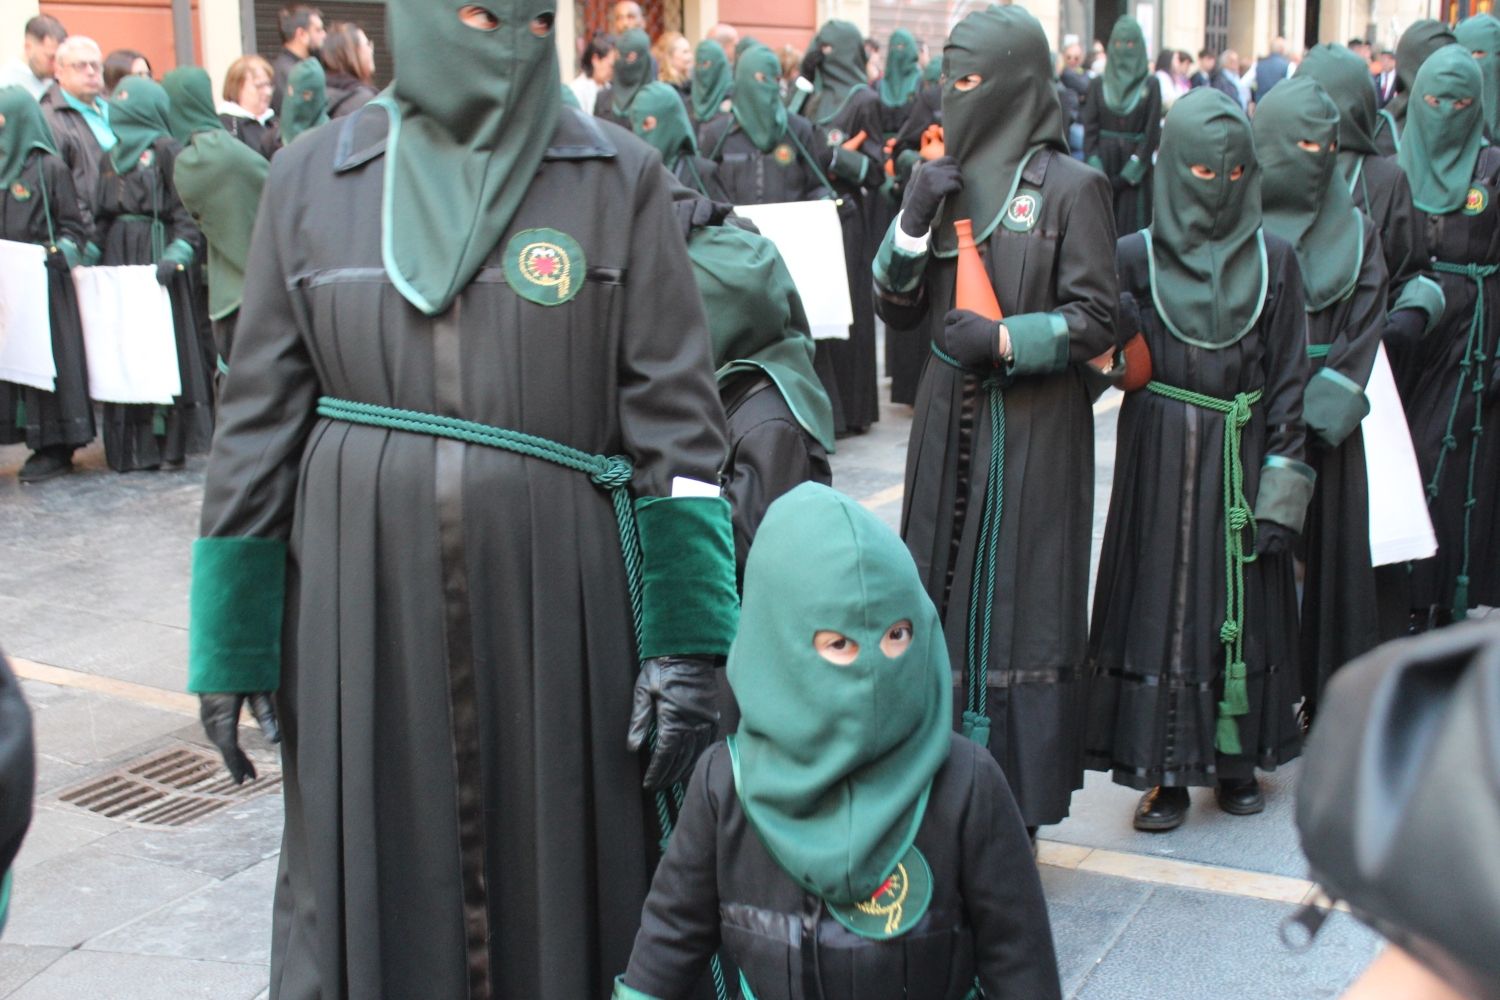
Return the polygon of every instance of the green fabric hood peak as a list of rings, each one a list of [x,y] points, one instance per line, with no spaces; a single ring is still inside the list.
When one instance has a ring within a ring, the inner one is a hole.
[[[719,114],[724,101],[729,97],[732,88],[733,76],[726,54],[718,42],[706,39],[698,44],[695,50],[695,63],[690,92],[694,115],[698,122],[706,122]]]
[[[1453,31],[1457,43],[1470,52],[1479,64],[1483,85],[1484,116],[1487,129],[1491,137],[1500,137],[1500,20],[1488,13],[1480,13],[1460,22]]]
[[[1455,37],[1444,22],[1431,19],[1423,19],[1414,22],[1403,32],[1398,41],[1396,51],[1397,92],[1385,108],[1397,122],[1404,126],[1415,78],[1424,62],[1439,49],[1455,42]]]
[[[1297,70],[1296,78],[1304,77],[1317,81],[1334,103],[1339,114],[1338,133],[1340,156],[1348,180],[1361,157],[1379,153],[1374,141],[1378,110],[1377,99],[1366,62],[1350,49],[1338,44],[1321,44],[1308,51]]]
[[[640,91],[650,80],[652,65],[649,36],[642,29],[630,29],[621,34],[617,44],[618,52],[611,87],[612,110],[616,115],[625,116]]]
[[[206,71],[198,67],[183,67],[167,72],[161,84],[171,100],[168,119],[173,137],[184,146],[190,145],[194,133],[224,129],[215,109],[211,79]]]
[[[781,98],[778,81],[780,70],[780,63],[774,52],[758,43],[747,47],[736,60],[732,112],[736,121],[754,145],[762,152],[769,152],[781,139],[787,129],[787,112]]]
[[[823,60],[816,73],[814,84],[815,118],[819,124],[825,124],[833,119],[842,109],[854,92],[868,86],[867,61],[863,35],[858,27],[849,21],[831,20],[822,25],[812,41],[813,45],[826,48]]]
[[[922,821],[933,778],[947,760],[951,739],[951,674],[942,625],[900,537],[853,500],[823,485],[804,483],[771,504],[747,558],[740,629],[728,657],[728,676],[742,712],[739,731],[730,738],[738,796],[754,829],[776,862],[804,888],[836,906],[868,900],[912,845]],[[815,633],[834,630],[858,645],[856,658],[842,666],[824,659],[813,646]],[[882,639],[902,621],[913,626],[909,648],[893,657],[882,649]]]
[[[890,37],[887,47],[887,56],[879,87],[879,95],[882,102],[889,107],[903,107],[912,99],[922,81],[922,70],[919,64],[918,43],[914,36],[904,29],[897,29]]]
[[[168,119],[170,100],[161,85],[146,77],[131,76],[121,80],[109,101],[109,124],[118,141],[109,154],[114,170],[122,175],[134,170],[142,156],[159,137],[172,135]]]
[[[677,91],[667,83],[654,82],[642,87],[629,109],[629,118],[633,131],[659,152],[667,169],[673,170],[682,156],[695,156],[698,150],[696,139],[685,108]],[[648,119],[652,119],[651,128],[647,129]]]
[[[0,186],[7,189],[19,179],[31,150],[38,149],[55,156],[59,155],[52,132],[38,103],[29,92],[19,86],[0,87],[0,145]]]
[[[561,113],[560,79],[552,23],[555,0],[497,0],[486,7],[500,22],[490,31],[469,27],[460,20],[464,0],[390,0],[387,10],[396,80],[376,101],[388,111],[390,119],[384,179],[382,240],[384,267],[403,296],[428,316],[445,312],[503,238],[543,159]]]
[[[326,94],[326,73],[317,58],[308,58],[297,63],[288,76],[287,89],[279,119],[283,144],[289,144],[307,131],[329,121]]]
[[[1134,17],[1125,14],[1116,21],[1110,35],[1102,86],[1105,103],[1114,114],[1125,115],[1134,110],[1142,95],[1146,81],[1151,72],[1143,29]]]
[[[1484,142],[1483,84],[1479,64],[1465,48],[1455,44],[1441,48],[1427,59],[1413,82],[1414,99],[1409,106],[1398,159],[1409,180],[1415,207],[1432,214],[1447,214],[1463,207],[1471,186],[1477,159]],[[1437,107],[1428,105],[1427,97],[1436,98]],[[1458,108],[1456,103],[1470,101],[1466,107]]]

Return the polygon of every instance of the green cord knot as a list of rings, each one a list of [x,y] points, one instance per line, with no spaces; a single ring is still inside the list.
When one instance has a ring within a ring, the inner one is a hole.
[[[1241,428],[1248,424],[1252,416],[1252,403],[1260,397],[1258,391],[1252,400],[1251,394],[1239,393],[1234,398],[1228,416],[1235,428]]]
[[[991,724],[988,715],[972,711],[964,711],[962,719],[962,735],[983,747],[988,747]]]
[[[1227,523],[1230,531],[1241,531],[1249,525],[1253,518],[1251,509],[1247,506],[1237,505],[1230,508],[1227,512]]]
[[[599,471],[591,475],[591,481],[596,485],[607,490],[614,490],[626,486],[631,480],[633,476],[633,465],[626,457],[617,455],[603,457],[604,467]]]
[[[1222,644],[1229,645],[1235,643],[1241,636],[1241,627],[1237,621],[1227,620],[1222,623],[1219,636]]]

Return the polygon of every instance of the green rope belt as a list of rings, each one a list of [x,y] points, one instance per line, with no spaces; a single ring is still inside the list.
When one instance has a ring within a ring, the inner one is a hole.
[[[1126,132],[1100,129],[1099,134],[1100,138],[1104,138],[1137,143],[1145,141],[1147,137],[1145,133],[1139,132]]]
[[[1224,699],[1219,702],[1215,746],[1220,753],[1237,756],[1243,752],[1237,717],[1248,715],[1249,707],[1243,646],[1245,625],[1244,565],[1254,560],[1255,526],[1253,512],[1243,491],[1244,477],[1241,450],[1243,429],[1251,420],[1253,406],[1262,398],[1262,389],[1240,393],[1228,400],[1201,394],[1153,380],[1147,383],[1147,389],[1160,396],[1224,415],[1223,452],[1223,488],[1226,616],[1219,633],[1225,652]],[[1247,528],[1250,532],[1249,551],[1247,555],[1244,534]]]
[[[166,227],[156,214],[149,215],[136,213],[122,213],[114,218],[120,221],[143,223],[149,224],[151,228],[152,262],[160,262],[164,253],[166,244]],[[153,200],[156,195],[153,189]]]
[[[627,457],[595,455],[542,437],[457,418],[324,396],[318,400],[317,415],[349,423],[427,435],[495,448],[546,461],[588,475],[592,483],[610,495],[616,517],[627,582],[637,649],[643,633],[641,553],[634,511],[628,487],[633,475],[633,465]],[[674,825],[667,794],[659,790],[655,795],[656,814],[662,831],[661,847],[664,851]],[[717,954],[710,963],[717,998],[726,1000],[728,994]],[[672,786],[671,795],[680,811],[683,799],[681,784]],[[655,748],[654,724],[648,741]]]
[[[981,518],[972,573],[966,632],[966,708],[963,714],[962,734],[983,746],[989,746],[990,722],[987,712],[988,670],[995,586],[998,567],[998,546],[1003,505],[1006,415],[1003,389],[995,372],[980,372],[967,368],[934,344],[931,351],[943,363],[981,379],[980,387],[987,393],[992,436],[987,483],[981,508]]]
[[[1306,355],[1311,360],[1315,360],[1326,359],[1331,352],[1332,344],[1309,344],[1306,349]]]
[[[1483,367],[1491,356],[1485,349],[1486,310],[1485,279],[1500,271],[1498,265],[1460,264],[1436,260],[1431,264],[1436,272],[1462,277],[1475,283],[1476,301],[1468,332],[1459,375],[1432,479],[1427,485],[1428,507],[1439,495],[1441,477],[1447,455],[1458,448],[1454,432],[1458,412],[1466,386],[1474,397],[1475,411],[1470,444],[1465,502],[1461,566],[1455,582],[1452,610],[1455,621],[1467,618],[1471,543],[1471,522],[1473,510],[1477,503],[1475,485],[1480,440],[1483,432],[1485,378]],[[1470,373],[1477,367],[1478,371],[1470,383]]]

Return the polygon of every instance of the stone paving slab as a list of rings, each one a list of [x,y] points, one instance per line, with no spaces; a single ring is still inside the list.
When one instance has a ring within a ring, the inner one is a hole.
[[[43,971],[10,994],[2,994],[6,1000],[82,1000],[86,998],[107,998],[111,1000],[252,1000],[265,989],[266,972],[262,967],[151,956],[117,954],[79,950],[64,955]]]

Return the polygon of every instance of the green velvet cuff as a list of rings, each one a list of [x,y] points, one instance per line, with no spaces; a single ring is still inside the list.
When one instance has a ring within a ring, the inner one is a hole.
[[[1265,460],[1261,473],[1254,514],[1256,519],[1280,524],[1298,533],[1302,531],[1307,508],[1313,493],[1316,475],[1313,469],[1304,463],[1278,455],[1269,455]]]
[[[1127,184],[1133,187],[1138,185],[1145,176],[1149,167],[1148,163],[1136,156],[1132,156],[1121,169],[1120,176]]]
[[[102,250],[93,242],[91,241],[86,243],[83,254],[83,263],[87,266],[96,266],[102,258]]]
[[[624,983],[623,975],[615,977],[614,986],[611,996],[611,1000],[660,1000],[662,999],[632,988]]]
[[[192,245],[183,239],[175,239],[163,250],[162,259],[186,267],[192,263],[195,255]]]
[[[1101,172],[1104,172],[1104,165],[1102,160],[1099,156],[1095,155],[1093,156],[1089,156],[1085,162],[1089,166]]]
[[[1424,334],[1429,333],[1441,318],[1446,306],[1446,298],[1440,284],[1425,275],[1419,275],[1404,285],[1396,301],[1389,310],[1393,313],[1399,310],[1409,308],[1421,310],[1427,315],[1427,323],[1424,329]]]
[[[928,253],[915,255],[902,250],[895,245],[895,230],[899,223],[899,216],[888,229],[873,263],[873,275],[876,283],[883,289],[898,293],[909,293],[914,291],[921,282],[928,260]]]
[[[853,185],[862,186],[869,169],[869,159],[861,154],[846,149],[839,146],[835,151],[832,167],[835,175]]]
[[[12,873],[8,868],[0,877],[0,931],[3,931],[7,920],[9,903],[12,889]]]
[[[1337,447],[1357,428],[1370,409],[1370,404],[1361,386],[1336,370],[1324,368],[1317,371],[1309,381],[1304,393],[1303,416],[1308,429],[1329,446]]]
[[[670,498],[641,498],[635,506],[642,553],[643,621],[640,656],[644,659],[666,655],[726,655],[736,632],[738,617],[734,550],[729,503],[721,497],[678,497]]]
[[[193,546],[190,600],[188,690],[195,693],[245,693],[277,690],[279,681],[285,585],[286,544],[279,540],[253,537],[214,537],[197,539]]]
[[[1006,318],[1003,323],[1009,333],[1012,357],[1008,370],[1015,375],[1036,375],[1056,373],[1064,369],[1069,361],[1069,338],[1066,320],[1057,313],[1030,313]]]
[[[78,266],[82,260],[82,254],[76,243],[68,237],[64,237],[57,241],[58,250],[63,256],[70,269]]]

